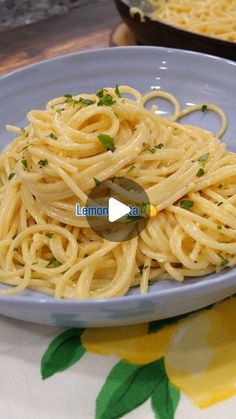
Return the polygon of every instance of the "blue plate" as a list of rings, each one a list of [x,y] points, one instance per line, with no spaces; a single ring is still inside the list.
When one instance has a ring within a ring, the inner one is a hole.
[[[26,122],[25,116],[30,109],[43,107],[49,99],[70,92],[74,94],[78,92],[93,92],[103,87],[119,84],[129,84],[144,93],[152,89],[167,90],[178,97],[183,107],[198,103],[213,103],[222,107],[229,119],[229,125],[224,140],[230,150],[236,151],[236,98],[234,92],[236,76],[236,63],[224,59],[193,52],[154,47],[127,47],[98,50],[63,56],[24,68],[0,78],[0,98],[1,102],[0,113],[1,129],[0,127],[1,149],[12,140],[12,135],[5,132],[4,125],[8,123],[24,126]],[[27,321],[48,325],[79,326],[84,327],[122,325],[142,322],[174,316],[209,305],[236,292],[236,269],[227,269],[221,273],[198,278],[187,279],[182,283],[171,281],[161,281],[151,287],[149,293],[144,296],[139,296],[138,289],[134,289],[126,296],[109,300],[81,301],[57,301],[50,297],[28,290],[24,294],[14,297],[0,297],[0,314]],[[183,122],[194,124],[216,132],[219,125],[218,116],[211,114],[195,113],[185,118]],[[159,101],[162,114],[167,116],[171,111],[171,105],[164,101]]]

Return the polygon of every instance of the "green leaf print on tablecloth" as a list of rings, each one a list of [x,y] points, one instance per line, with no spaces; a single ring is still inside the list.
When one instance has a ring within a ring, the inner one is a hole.
[[[165,374],[163,379],[153,393],[151,399],[152,408],[155,414],[156,419],[174,419],[176,409],[178,405],[180,398],[180,391],[169,381],[168,377],[165,372]],[[163,369],[164,367],[164,361],[163,363]]]
[[[43,379],[48,378],[58,372],[61,372],[68,368],[78,361],[82,357],[86,350],[81,343],[81,336],[84,330],[85,329],[81,329],[74,328],[66,331],[61,334],[57,337],[53,341],[49,346],[42,359],[41,364],[41,374]]]
[[[163,359],[161,359],[152,363],[144,365],[133,365],[123,361],[119,362],[112,370],[107,379],[97,399],[96,406],[96,419],[116,419],[121,417],[136,408],[150,398],[154,396],[152,403],[156,418],[163,419],[172,419],[179,400],[179,391],[173,387],[169,387],[170,384],[165,371]],[[168,401],[168,406],[165,406],[165,401]]]
[[[85,351],[101,356],[115,356],[119,362],[113,367],[107,378],[104,375],[104,384],[97,396],[96,405],[96,419],[113,419],[121,417],[149,400],[153,413],[153,418],[162,419],[174,419],[180,397],[180,392],[190,399],[197,407],[203,409],[234,396],[236,392],[236,298],[232,297],[196,312],[174,318],[129,326],[83,329],[71,329],[58,336],[49,346],[42,359],[41,372],[44,379],[71,366],[81,358]]]

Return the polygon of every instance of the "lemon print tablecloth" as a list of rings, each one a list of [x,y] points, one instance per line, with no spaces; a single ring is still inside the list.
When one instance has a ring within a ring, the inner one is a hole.
[[[236,297],[231,297],[204,310],[170,319],[137,325],[114,328],[88,329],[71,328],[66,330],[29,324],[1,317],[0,322],[0,419],[113,419],[122,417],[131,419],[206,419],[236,419]]]

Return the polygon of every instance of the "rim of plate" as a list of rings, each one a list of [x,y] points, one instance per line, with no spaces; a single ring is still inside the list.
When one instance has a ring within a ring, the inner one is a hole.
[[[62,59],[67,58],[78,56],[88,55],[92,55],[96,53],[119,51],[134,50],[152,50],[161,51],[165,52],[169,54],[173,53],[178,55],[187,54],[187,55],[200,56],[211,59],[226,63],[230,65],[236,66],[236,61],[225,58],[218,56],[200,52],[191,50],[168,47],[156,46],[150,46],[134,45],[132,46],[123,46],[100,48],[87,50],[65,54],[60,55],[28,64],[20,67],[4,74],[0,75],[0,81],[4,79],[15,75],[23,71],[26,71],[31,69],[54,61],[58,61]]]
[[[76,306],[79,305],[87,306],[96,305],[114,305],[121,305],[129,301],[140,301],[145,302],[150,300],[150,298],[154,299],[163,297],[164,296],[170,296],[174,297],[184,293],[187,295],[189,291],[203,291],[206,287],[214,285],[220,285],[227,281],[227,285],[235,284],[235,280],[236,276],[234,275],[236,268],[228,268],[228,271],[224,271],[223,275],[214,278],[210,278],[210,275],[202,277],[199,281],[192,284],[187,284],[188,279],[180,283],[184,285],[179,287],[152,291],[145,294],[126,295],[118,297],[82,300],[64,299],[56,299],[50,296],[40,297],[36,299],[32,298],[32,296],[21,296],[20,294],[15,296],[0,296],[0,305],[2,301],[9,303],[26,303],[30,305],[41,304],[45,306],[53,304],[57,306],[64,305]],[[37,291],[29,290],[38,294]]]
[[[146,294],[125,295],[120,297],[93,299],[84,300],[62,299],[58,300],[53,297],[49,296],[42,297],[41,295],[36,299],[31,296],[22,296],[21,294],[13,296],[0,296],[0,302],[11,303],[34,305],[42,305],[47,306],[52,304],[56,306],[66,305],[75,306],[81,305],[85,306],[98,305],[118,305],[123,304],[129,301],[147,301],[151,298],[155,299],[160,297],[172,295],[174,297],[184,293],[188,294],[189,291],[202,291],[208,286],[221,285],[226,281],[228,286],[235,283],[235,275],[234,275],[236,268],[228,268],[229,269],[221,272],[216,278],[211,278],[211,274],[199,278],[199,281],[189,284],[187,283],[189,278],[185,279],[181,286],[179,287],[151,291]],[[222,58],[217,56],[189,50],[165,47],[153,46],[127,46],[125,47],[113,47],[101,48],[66,54],[61,55],[33,63],[19,68],[0,76],[0,81],[10,78],[22,72],[33,69],[35,67],[43,66],[48,63],[77,56],[92,55],[96,53],[112,53],[115,51],[139,50],[140,51],[150,50],[166,52],[168,54],[200,56],[207,59],[225,63],[226,64],[236,66],[236,62],[226,58]],[[37,291],[31,290],[31,292],[39,294]]]

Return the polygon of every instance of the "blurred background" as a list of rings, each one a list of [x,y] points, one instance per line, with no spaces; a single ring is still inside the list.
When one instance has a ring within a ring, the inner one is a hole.
[[[0,0],[0,27],[15,27],[36,22],[42,20],[55,16],[65,14],[71,10],[95,3],[101,2],[105,2],[108,0],[40,0],[42,1],[34,0]]]
[[[146,0],[0,0],[0,74],[40,60],[68,53],[97,48],[113,46],[144,45],[152,45],[192,50],[236,60],[236,29],[234,29],[236,16],[236,6],[228,11],[227,16],[218,16],[234,23],[228,28],[228,24],[223,25],[223,35],[215,37],[210,33],[200,33],[192,31],[192,24],[189,17],[195,4],[194,0],[189,2],[190,8],[185,16],[190,25],[185,31],[170,21],[164,21],[153,16],[154,10]],[[225,0],[217,0],[224,5],[231,4],[234,0],[229,3]],[[214,25],[212,26],[222,30],[222,24]],[[232,30],[235,35],[234,39],[230,34]],[[209,0],[215,8],[214,0]],[[163,3],[168,6],[170,0]],[[227,38],[227,29],[231,38]],[[202,0],[202,6],[204,9],[204,0]],[[181,0],[175,3],[180,4]],[[217,9],[216,19],[218,15]]]
[[[60,55],[70,53],[91,49],[108,47],[112,45],[121,45],[113,40],[113,35],[122,22],[113,0],[0,0],[0,75],[31,63]],[[124,30],[118,38],[122,40],[121,44],[126,44],[131,42],[123,34]]]

